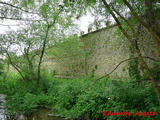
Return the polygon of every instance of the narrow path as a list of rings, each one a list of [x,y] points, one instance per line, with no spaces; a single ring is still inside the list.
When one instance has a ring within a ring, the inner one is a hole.
[[[1,94],[0,94],[0,120],[6,120],[5,117],[4,111],[5,112],[4,110],[5,98],[5,96]]]

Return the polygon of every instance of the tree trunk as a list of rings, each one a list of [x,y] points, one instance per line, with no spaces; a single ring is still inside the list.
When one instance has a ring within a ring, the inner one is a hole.
[[[39,62],[38,66],[38,70],[37,81],[37,87],[39,84],[40,78],[41,66],[42,60],[44,55],[46,44],[49,31],[50,27],[48,24],[46,34],[44,39],[41,53]]]
[[[151,28],[152,24],[151,26],[144,21],[143,18],[138,16],[138,15],[130,4],[127,0],[123,0],[124,2],[128,7],[138,21],[147,29],[153,38],[156,46],[156,51],[159,58],[160,56],[160,38],[157,34],[152,28],[152,26]],[[152,11],[152,6],[153,0],[145,0],[147,1],[146,4],[148,6],[147,9],[151,9]],[[154,14],[152,13],[150,12],[150,14]],[[153,23],[153,19],[152,17],[152,21]],[[153,15],[150,16],[153,17]]]
[[[18,73],[19,73],[23,80],[24,82],[26,80],[22,73],[17,66],[13,63],[11,58],[7,50],[6,53],[8,57],[9,62],[13,67],[14,69],[15,67],[15,71],[16,69]]]
[[[104,0],[102,0],[103,3],[110,12],[110,13],[114,19],[117,23],[119,28],[123,34],[127,39],[133,46],[134,47],[139,59],[141,63],[141,66],[143,66],[148,75],[150,79],[152,84],[153,84],[154,89],[158,97],[159,105],[160,103],[160,92],[156,83],[156,81],[152,75],[150,71],[148,66],[144,60],[138,47],[138,45],[136,45],[136,44],[132,42],[132,38],[123,28],[121,23],[116,16],[110,7],[108,3]]]

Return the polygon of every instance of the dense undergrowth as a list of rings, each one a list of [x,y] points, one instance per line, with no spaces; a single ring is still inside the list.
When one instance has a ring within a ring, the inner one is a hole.
[[[137,110],[143,112],[148,112],[152,111],[157,113],[154,119],[158,120],[160,117],[160,112],[159,114],[160,109],[157,98],[151,83],[149,81],[137,82],[137,80],[133,78],[127,79],[116,78],[110,79],[112,78],[106,78],[99,81],[96,84],[92,85],[92,83],[96,78],[89,77],[81,79],[62,79],[54,78],[44,72],[41,76],[41,80],[38,88],[36,85],[36,81],[30,82],[22,82],[19,75],[15,73],[8,73],[0,77],[0,92],[7,95],[7,101],[8,113],[13,114],[19,112],[28,115],[38,110],[39,107],[46,108],[52,110],[54,114],[58,114],[64,116],[68,118],[83,119],[91,119],[95,120],[98,119],[102,120],[103,119],[112,120],[114,119],[121,120],[128,117],[126,116],[108,116],[107,118],[103,117],[103,111],[105,110],[117,112],[124,112],[128,110],[129,112],[136,113]],[[140,116],[132,117],[140,120],[145,119],[151,119],[150,115],[145,117]]]

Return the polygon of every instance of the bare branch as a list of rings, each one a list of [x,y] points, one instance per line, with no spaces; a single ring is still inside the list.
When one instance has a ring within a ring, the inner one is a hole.
[[[38,13],[31,12],[20,7],[13,5],[12,4],[0,1],[0,4],[6,5],[20,10],[24,12],[26,12],[32,14],[40,14]]]
[[[117,65],[112,71],[101,77],[96,80],[97,81],[106,77],[113,73],[122,63],[135,59],[139,58],[137,57],[132,58],[126,59],[122,61],[118,64]],[[160,62],[160,61],[150,57],[146,56],[142,56],[142,57],[156,62]]]
[[[121,19],[125,21],[124,22],[128,23],[127,24],[132,30],[134,33],[133,25],[128,22],[125,18],[126,17],[124,17],[115,9],[113,5],[111,5],[111,7],[115,13],[119,16],[120,16]]]
[[[87,90],[90,89],[100,80],[104,78],[109,77],[109,75],[110,75],[122,64],[131,60],[136,59],[139,57],[135,57],[133,58],[129,58],[122,61],[116,65],[116,67],[112,70],[110,70],[112,71],[108,73],[99,78],[92,82],[92,83],[91,87],[88,87]],[[146,56],[144,56],[142,57],[156,62],[160,62],[160,60],[157,60],[153,58]],[[84,91],[81,92],[86,92],[86,90]],[[149,80],[151,80],[150,78]]]
[[[159,37],[154,31],[152,28],[153,27],[150,27],[141,17],[140,18],[136,12],[127,0],[123,0],[123,1],[127,6],[136,18],[151,34],[154,39],[154,41],[156,45],[157,53],[160,58],[160,44],[159,41],[160,43],[160,38]]]
[[[20,18],[12,18],[4,17],[0,17],[0,19],[3,19],[14,20],[27,21],[45,21],[43,20],[36,20],[30,19],[26,19],[22,18],[24,19]]]

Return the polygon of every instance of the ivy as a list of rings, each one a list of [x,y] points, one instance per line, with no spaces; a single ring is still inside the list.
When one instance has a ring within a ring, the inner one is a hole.
[[[139,62],[138,58],[136,58],[132,60],[129,62],[129,76],[137,79],[138,80],[141,78],[139,66]],[[131,45],[130,48],[130,58],[136,57],[135,56],[135,51],[133,47]]]

